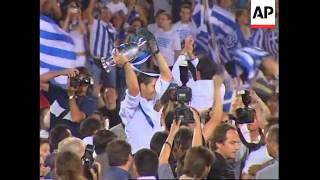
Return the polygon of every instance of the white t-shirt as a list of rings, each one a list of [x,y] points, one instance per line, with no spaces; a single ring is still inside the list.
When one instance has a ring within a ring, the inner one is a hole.
[[[192,36],[194,40],[195,39],[197,34],[197,29],[194,23],[192,22],[186,23],[182,23],[183,22],[179,21],[177,22],[173,25],[173,27],[177,32],[178,32],[181,43],[186,37],[191,36]]]
[[[135,96],[136,97],[132,96],[126,91],[125,99],[121,103],[120,110],[119,114],[125,126],[125,131],[127,138],[127,140],[130,144],[132,148],[132,154],[136,153],[139,149],[146,148],[150,148],[150,141],[154,133],[162,130],[161,127],[160,121],[161,112],[154,111],[154,106],[156,102],[163,94],[168,87],[170,83],[159,78],[156,83],[155,87],[156,93],[156,97],[152,100],[147,100],[139,95]],[[148,115],[153,123],[154,127],[151,126],[148,122],[146,115]],[[138,107],[140,103],[141,107]]]
[[[156,39],[160,52],[162,53],[166,60],[169,66],[173,66],[174,62],[175,62],[174,55],[174,51],[177,50],[181,50],[181,47],[179,35],[173,28],[169,31],[166,32],[161,29],[162,28],[157,28],[154,33],[153,33]]]
[[[111,10],[112,14],[113,14],[121,10],[123,11],[125,15],[128,13],[128,9],[127,8],[123,2],[119,2],[116,4],[111,1],[111,2],[107,4],[107,7]]]
[[[245,165],[242,171],[244,173],[248,174],[248,171],[251,166],[255,164],[262,164],[272,159],[274,159],[268,154],[267,150],[266,145],[262,146],[257,150],[251,152],[248,156],[246,160]]]

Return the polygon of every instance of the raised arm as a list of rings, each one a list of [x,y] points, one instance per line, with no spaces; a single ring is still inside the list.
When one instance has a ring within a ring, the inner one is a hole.
[[[87,14],[89,24],[92,24],[94,20],[93,12],[95,7],[96,1],[98,0],[88,0],[90,1],[88,7],[88,8],[83,12]]]
[[[180,120],[177,122],[174,120],[171,125],[171,128],[169,134],[165,143],[163,146],[159,156],[159,165],[163,164],[168,163],[171,152],[171,150],[173,142],[175,135],[177,132],[179,130],[181,121]]]
[[[40,88],[45,91],[48,91],[48,86],[49,88],[48,82],[52,79],[59,76],[65,75],[69,77],[73,77],[80,73],[79,72],[77,69],[71,68],[70,69],[66,69],[61,71],[50,71],[41,75],[40,76]]]
[[[195,126],[193,134],[192,147],[198,146],[202,146],[203,145],[202,134],[201,123],[199,114],[195,109],[191,108],[191,110],[193,113],[193,117],[195,121]]]
[[[128,88],[128,91],[131,96],[136,96],[138,95],[140,91],[139,89],[139,85],[137,77],[133,69],[132,70],[132,66],[126,57],[121,55],[116,55],[114,58],[115,63],[118,65],[122,65],[124,69],[125,73],[126,80],[126,84]]]
[[[207,141],[207,140],[215,129],[221,122],[223,119],[223,100],[222,96],[221,91],[220,89],[223,83],[223,79],[220,75],[216,75],[213,77],[214,89],[214,101],[212,109],[212,114],[210,120],[204,125],[203,132],[204,139]]]

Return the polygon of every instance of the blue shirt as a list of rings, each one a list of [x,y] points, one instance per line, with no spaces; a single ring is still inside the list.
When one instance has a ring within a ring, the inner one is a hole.
[[[103,180],[127,180],[131,179],[130,173],[129,172],[122,169],[118,167],[112,166],[108,169],[108,170],[103,178]]]

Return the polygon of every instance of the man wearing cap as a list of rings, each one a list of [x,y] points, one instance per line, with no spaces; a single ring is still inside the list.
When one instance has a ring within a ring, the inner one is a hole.
[[[151,138],[156,131],[161,131],[160,118],[161,113],[154,110],[156,102],[163,94],[168,87],[172,78],[172,75],[164,57],[158,48],[155,38],[150,38],[148,41],[151,51],[159,65],[160,73],[160,77],[154,77],[141,73],[137,76],[133,70],[132,65],[125,56],[117,55],[114,58],[115,63],[123,67],[125,72],[126,82],[128,88],[126,91],[125,99],[121,103],[119,114],[125,127],[128,142],[132,145],[132,154],[143,148],[149,148]]]
[[[168,12],[163,12],[159,14],[159,27],[156,27],[153,33],[157,41],[160,51],[164,56],[166,60],[169,67],[172,68],[173,65],[180,53],[181,49],[180,39],[179,36],[178,32],[173,29],[172,24],[172,18],[170,13]],[[155,68],[156,71],[158,71],[158,65],[156,61],[155,63],[156,67]]]

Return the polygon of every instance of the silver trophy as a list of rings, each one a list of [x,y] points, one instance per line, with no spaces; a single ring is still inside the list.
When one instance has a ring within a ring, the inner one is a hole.
[[[134,60],[137,56],[139,52],[144,48],[142,48],[146,43],[147,41],[143,38],[139,38],[137,42],[132,42],[126,43],[114,48],[112,51],[112,55],[109,57],[101,57],[100,60],[102,66],[106,71],[108,74],[111,70],[111,67],[116,65],[114,61],[113,60],[113,56],[117,54],[120,54],[125,56],[128,58],[129,62]]]

